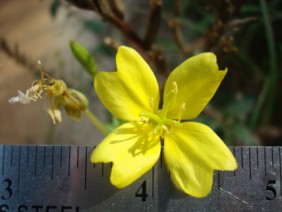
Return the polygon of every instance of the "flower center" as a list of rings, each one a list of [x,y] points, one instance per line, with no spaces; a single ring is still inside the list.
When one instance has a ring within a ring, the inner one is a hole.
[[[173,81],[172,86],[172,88],[169,93],[165,96],[163,108],[157,113],[146,112],[142,112],[140,113],[141,121],[147,122],[152,124],[154,128],[153,131],[154,134],[158,135],[163,138],[171,132],[173,128],[176,124],[180,124],[182,114],[185,109],[185,103],[182,103],[179,113],[177,122],[176,120],[167,118],[167,114],[169,107],[170,107],[174,104],[178,91],[177,83]],[[151,97],[150,101],[150,105],[153,105],[153,100]]]

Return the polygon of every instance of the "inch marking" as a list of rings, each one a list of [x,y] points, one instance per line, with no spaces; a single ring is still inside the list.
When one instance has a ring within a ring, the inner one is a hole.
[[[88,149],[86,145],[85,152],[85,166],[84,181],[85,181],[84,184],[84,189],[86,189],[87,185],[87,160],[88,162],[87,151]]]
[[[219,191],[221,186],[220,181],[220,171],[217,171],[217,175],[218,187]]]
[[[280,196],[282,196],[282,177],[281,162],[281,147],[279,147],[279,154],[278,152],[279,156],[279,168],[280,182]]]
[[[163,168],[163,150],[161,150],[160,157],[160,167]]]
[[[35,173],[35,177],[37,174],[37,163],[38,159],[37,161],[38,149],[36,145],[35,150],[35,168],[34,166],[35,170],[34,169]]]
[[[19,157],[18,161],[19,165],[18,166],[18,172],[17,187],[17,193],[19,196],[20,187],[20,183],[21,169],[21,146],[19,146]]]
[[[77,146],[77,164],[76,164],[78,168],[79,164],[79,146]]]
[[[53,179],[54,167],[54,146],[52,146],[51,159],[51,179]]]
[[[235,156],[235,147],[232,147],[232,151],[234,158]],[[233,171],[233,175],[235,178],[236,174],[236,170]]]
[[[251,169],[252,171],[251,164],[251,148],[250,147],[248,148],[249,152],[248,150],[249,156],[249,178],[251,181],[252,177],[252,173]]]
[[[29,144],[27,147],[27,162],[26,166],[29,167],[29,150],[30,152],[29,148]]]
[[[60,168],[62,168],[62,146],[60,146]]]
[[[274,158],[273,147],[271,147],[271,160],[272,158],[271,163],[272,168],[274,165]]]
[[[241,152],[241,166],[243,170],[244,167],[244,162],[243,151],[243,147],[240,148]]]
[[[259,168],[259,160],[258,147],[256,148],[257,162],[257,168]]]
[[[265,173],[265,177],[267,174],[267,170],[266,157],[266,150],[264,147],[264,165]]]
[[[4,144],[3,148],[3,152],[2,161],[2,175],[4,175],[4,171],[5,159],[5,151],[6,153],[5,149],[6,151],[6,147]]]
[[[46,195],[48,190],[49,199],[52,204],[48,206],[51,211],[56,204],[58,211],[60,203],[55,202],[60,201],[70,198],[64,192],[60,193],[60,189],[69,188],[70,192],[77,192],[80,194],[72,198],[72,208],[65,209],[74,209],[78,205],[85,208],[84,204],[89,204],[90,199],[84,198],[84,195],[99,193],[103,187],[103,184],[93,185],[97,182],[107,183],[109,180],[101,180],[101,176],[108,176],[108,168],[107,164],[96,165],[96,170],[92,171],[92,165],[89,161],[91,153],[92,146],[46,146],[45,159],[46,170],[42,171],[43,158],[42,154],[44,150],[43,146],[13,146],[13,167],[10,167],[12,150],[11,146],[5,145],[0,152],[0,161],[0,166],[2,163],[2,171],[6,175],[1,177],[6,181],[0,183],[0,188],[6,192],[0,191],[0,196],[8,197],[9,188],[13,189],[13,196],[11,200],[4,202],[10,206],[9,210],[13,211],[9,204],[14,204],[15,202],[21,206],[26,199],[30,201],[30,205],[21,207],[21,211],[26,211],[34,205],[38,204],[36,198],[25,194],[38,185],[38,194]],[[267,209],[270,203],[281,207],[281,202],[275,201],[280,199],[282,195],[282,147],[240,147],[231,147],[230,149],[238,161],[239,168],[235,177],[235,172],[229,174],[219,171],[215,171],[213,188],[215,192],[211,193],[210,200],[215,200],[211,208],[213,210],[218,209],[216,204],[221,204],[222,209],[226,209],[226,204],[222,202],[233,198],[232,204],[233,202],[240,204],[237,200],[241,200],[243,206],[244,201],[248,202],[249,206],[256,210],[261,206]],[[164,170],[160,170],[160,165],[156,163],[145,177],[143,183],[136,192],[130,186],[124,194],[121,190],[121,196],[118,191],[113,197],[110,192],[116,192],[116,190],[111,188],[104,193],[98,194],[94,200],[99,202],[109,198],[113,198],[113,205],[119,206],[115,198],[123,197],[125,202],[131,201],[135,194],[138,197],[144,197],[144,201],[151,206],[157,201],[171,200],[175,205],[179,203],[183,200],[181,194],[178,199],[174,197],[176,191],[168,189],[157,185],[164,185],[166,179],[158,178],[159,174],[165,174]],[[260,166],[257,171],[254,163],[259,160]],[[261,203],[253,203],[259,199],[255,198],[263,198]],[[231,198],[225,198],[226,194],[233,197]],[[148,195],[155,199],[146,199]],[[33,176],[33,167],[35,172],[36,177]],[[203,208],[207,205],[203,200]],[[191,204],[192,211],[195,204]],[[50,182],[50,173],[53,180]],[[66,176],[67,168],[69,177]],[[59,163],[63,170],[59,169]],[[26,169],[27,163],[30,168]],[[258,196],[254,196],[256,191]],[[5,207],[3,211],[8,211]],[[279,171],[277,166],[279,162]],[[264,177],[266,171],[267,177]],[[251,188],[255,189],[250,192]]]
[[[13,155],[14,149],[13,151],[13,146],[11,146],[11,152],[10,165],[11,167],[13,164]]]
[[[68,176],[70,176],[70,172],[71,162],[71,146],[69,146],[68,149],[68,155],[69,153],[68,158]]]
[[[46,163],[46,146],[44,146],[43,149],[43,156],[44,154],[43,161],[43,167],[45,167]]]
[[[154,197],[154,174],[155,176],[154,171],[154,167],[153,165],[152,172],[152,197]]]

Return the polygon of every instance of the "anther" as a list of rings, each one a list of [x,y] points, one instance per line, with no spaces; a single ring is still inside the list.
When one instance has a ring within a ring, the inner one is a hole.
[[[176,82],[174,82],[176,81],[172,82],[172,86],[175,93],[178,93],[178,87]]]
[[[152,108],[153,108],[154,102],[154,98],[152,96],[149,100],[149,103]]]
[[[169,131],[166,125],[162,125],[162,128],[166,134],[169,134]]]
[[[186,103],[182,103],[181,108],[182,111],[184,112],[186,109]]]

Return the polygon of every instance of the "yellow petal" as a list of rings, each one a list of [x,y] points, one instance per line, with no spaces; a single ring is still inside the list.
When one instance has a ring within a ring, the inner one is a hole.
[[[216,62],[216,56],[212,53],[203,53],[196,56],[192,57],[185,61],[176,68],[169,76],[165,86],[164,95],[164,101],[168,101],[166,98],[167,94],[172,90],[175,83],[176,82],[178,90],[174,103],[169,108],[167,116],[168,118],[177,119],[183,103],[187,104],[186,105],[186,110],[182,114],[182,120],[192,119],[198,116],[203,109],[213,96],[227,72],[227,68],[223,71],[219,71],[218,66]]]
[[[144,111],[149,112],[155,112],[158,110],[159,98],[159,90],[157,81],[153,73],[148,65],[136,51],[127,47],[120,47],[117,54],[117,72],[106,72],[98,73],[95,79],[95,88],[99,97],[105,106],[112,114],[118,118],[129,121],[140,120],[139,114]]]
[[[130,184],[139,178],[144,174],[150,169],[151,169],[158,159],[160,154],[160,142],[159,137],[152,133],[152,127],[149,125],[151,124],[134,122],[135,123],[128,123],[124,124],[115,130],[102,141],[94,150],[91,156],[91,162],[95,163],[100,162],[113,162],[113,165],[111,173],[111,180],[112,184],[119,188],[122,188]]]
[[[176,186],[186,193],[196,197],[205,197],[210,191],[212,186],[213,176],[213,170],[234,170],[238,167],[235,158],[228,148],[218,136],[207,126],[200,123],[192,122],[186,122],[181,124],[181,126],[174,126],[173,131],[165,138],[164,149],[164,154],[167,165],[170,171],[171,177]]]

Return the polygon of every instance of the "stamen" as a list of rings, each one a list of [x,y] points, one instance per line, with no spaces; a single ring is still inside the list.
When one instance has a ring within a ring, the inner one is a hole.
[[[153,113],[147,112],[142,112],[138,115],[141,117],[141,121],[142,119],[151,120],[152,120],[156,122],[157,123],[159,123],[161,120],[161,118],[157,115]]]
[[[178,87],[176,82],[174,82],[176,81],[172,82],[172,86],[175,93],[177,94],[178,92]]]
[[[161,132],[161,130],[160,125],[156,125],[158,126],[154,128],[153,132],[155,135],[159,135]]]
[[[164,104],[162,109],[160,115],[162,118],[165,118],[167,113],[170,106],[173,105],[176,99],[176,98],[178,91],[178,87],[176,82],[174,82],[176,81],[172,82],[172,88],[166,95],[164,100]]]
[[[154,98],[152,96],[149,100],[150,107],[153,108],[154,102]]]
[[[186,108],[186,103],[182,103],[180,111],[178,117],[178,122],[180,122],[182,117],[182,115]]]
[[[162,129],[164,130],[166,134],[169,134],[170,133],[166,125],[162,125]]]

